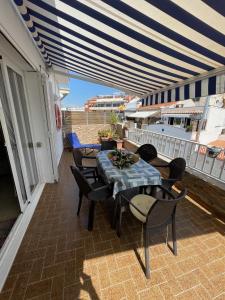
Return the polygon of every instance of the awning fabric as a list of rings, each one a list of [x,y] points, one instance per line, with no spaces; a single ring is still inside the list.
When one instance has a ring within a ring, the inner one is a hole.
[[[158,115],[160,115],[160,112],[158,111],[140,111],[129,115],[129,118],[144,118],[142,119],[152,117]]]
[[[143,105],[148,105],[185,99],[218,93],[223,93],[225,89],[225,77],[224,73],[225,57],[225,6],[223,1],[201,0],[194,1],[182,0],[137,0],[104,0],[100,1],[92,0],[13,0],[16,5],[41,52],[47,64],[60,66],[89,78],[94,79],[106,84],[110,84],[128,92],[143,96]],[[203,73],[207,77],[200,79]],[[185,83],[193,79],[192,83]]]

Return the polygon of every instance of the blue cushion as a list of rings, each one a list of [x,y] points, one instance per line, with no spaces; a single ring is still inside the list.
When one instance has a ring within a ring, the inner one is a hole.
[[[75,132],[72,132],[68,134],[68,138],[72,147],[75,148],[80,148],[78,149],[87,148],[96,149],[101,150],[101,145],[99,144],[81,144],[77,135]]]
[[[75,148],[79,148],[81,144],[80,143],[79,139],[76,133],[72,132],[68,134],[68,138],[72,147]]]

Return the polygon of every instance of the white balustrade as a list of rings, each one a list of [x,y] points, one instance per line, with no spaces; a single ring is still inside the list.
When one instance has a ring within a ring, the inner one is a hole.
[[[225,150],[222,150],[223,152],[215,158],[208,156],[207,147],[206,145],[200,144],[193,141],[177,138],[163,134],[152,132],[148,130],[138,129],[133,129],[133,128],[128,131],[128,140],[140,145],[149,143],[155,146],[159,154],[167,158],[172,159],[178,157],[183,157],[186,161],[187,167],[195,171],[212,178],[221,183],[225,183]]]

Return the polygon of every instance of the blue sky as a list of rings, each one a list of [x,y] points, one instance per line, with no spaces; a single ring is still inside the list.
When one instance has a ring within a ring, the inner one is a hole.
[[[75,79],[70,79],[69,87],[70,89],[70,94],[62,101],[62,105],[63,107],[67,107],[82,106],[88,99],[97,95],[109,95],[115,93],[121,93],[121,91],[101,85],[96,84],[81,80]]]

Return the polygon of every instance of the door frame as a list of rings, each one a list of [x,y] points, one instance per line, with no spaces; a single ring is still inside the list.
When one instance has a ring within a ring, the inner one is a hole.
[[[55,182],[58,182],[59,178],[58,169],[54,147],[55,147],[55,135],[56,131],[55,120],[53,116],[54,106],[54,101],[51,101],[54,95],[52,86],[51,81],[47,82],[45,74],[41,74],[42,87],[43,93],[43,103],[44,109],[46,116],[46,126],[47,124],[49,143],[51,160],[52,166],[52,170]]]
[[[10,163],[10,165],[14,181],[18,199],[21,211],[22,212],[24,211],[25,207],[26,207],[24,202],[23,199],[20,187],[20,185],[16,168],[13,154],[7,128],[1,100],[1,96],[0,99],[0,124],[2,128],[3,133],[5,142],[5,147],[6,147]]]
[[[16,113],[14,105],[12,93],[10,84],[9,79],[7,67],[9,67],[14,71],[19,74],[22,78],[26,104],[28,113],[28,119],[30,127],[31,135],[34,145],[34,139],[32,123],[30,119],[30,107],[29,107],[27,94],[25,81],[23,72],[13,63],[12,63],[10,59],[3,54],[0,62],[2,70],[3,79],[3,83],[5,87],[6,95],[9,106],[11,119],[15,135],[20,162],[24,181],[25,188],[27,196],[27,201],[23,202],[22,194],[20,190],[20,185],[15,164],[12,150],[8,133],[5,119],[2,105],[1,104],[2,110],[2,121],[4,129],[4,135],[7,142],[7,150],[11,151],[10,161],[15,183],[18,195],[20,206],[22,213],[26,209],[27,205],[32,201],[32,196],[40,184],[40,171],[35,146],[34,149],[34,153],[36,162],[38,178],[38,182],[31,194],[29,186],[28,174],[27,172],[25,160],[23,152],[23,147],[20,138],[20,133],[17,121]]]

